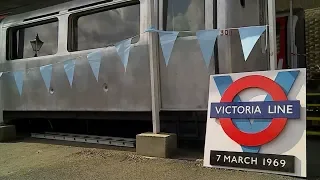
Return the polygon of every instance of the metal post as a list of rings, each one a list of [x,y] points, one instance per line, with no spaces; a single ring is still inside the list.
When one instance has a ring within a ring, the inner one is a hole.
[[[0,126],[4,124],[3,112],[4,106],[4,102],[3,93],[2,89],[3,91],[3,86],[4,82],[2,81],[0,81],[0,97],[1,95],[0,104]]]
[[[294,52],[294,32],[293,27],[294,29],[293,24],[293,0],[290,0],[290,14],[289,18],[290,24],[290,52],[291,68],[295,68],[295,59],[293,54]]]
[[[276,35],[276,15],[275,4],[275,0],[268,0],[268,10],[269,28],[269,43],[270,49],[269,47],[270,59],[270,70],[276,70],[277,68],[277,52]]]
[[[226,73],[233,73],[232,62],[233,57],[232,50],[233,47],[231,41],[232,37],[230,36],[222,36],[217,39],[218,43],[218,55],[219,73],[223,74]],[[237,5],[235,5],[236,1],[232,0],[217,0],[217,28],[222,29],[230,28],[235,26],[236,22],[235,23],[232,17],[233,13],[232,12],[232,8]]]
[[[159,114],[160,110],[160,88],[159,71],[158,44],[159,44],[158,40],[158,36],[157,33],[149,33],[149,50],[150,66],[151,88],[152,111],[152,115],[153,133],[160,133],[160,118]],[[154,1],[148,1],[151,3],[150,6],[150,13],[151,20],[150,25],[151,25],[156,28],[158,28],[158,15],[159,7],[158,9],[159,4],[158,0],[154,0]],[[152,2],[154,3],[153,5]]]

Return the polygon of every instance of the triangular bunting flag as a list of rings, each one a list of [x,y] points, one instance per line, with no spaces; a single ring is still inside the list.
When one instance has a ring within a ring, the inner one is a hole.
[[[68,60],[64,62],[64,67],[69,83],[72,88],[73,79],[74,75],[75,65],[76,60]]]
[[[246,62],[253,48],[258,40],[262,34],[266,29],[266,26],[253,26],[251,27],[245,27],[239,28],[239,32],[241,40],[243,52],[245,60]]]
[[[212,57],[215,44],[217,37],[219,33],[219,30],[215,29],[216,30],[203,30],[197,31],[196,35],[199,42],[200,48],[202,52],[203,56],[205,62],[207,67],[209,67],[211,58]]]
[[[52,71],[53,67],[52,64],[48,64],[50,65],[41,66],[40,68],[40,72],[44,81],[48,91],[49,91],[51,80],[52,75]]]
[[[130,38],[125,40],[124,40],[115,44],[116,49],[118,54],[119,55],[122,62],[124,66],[126,72],[127,65],[128,63],[129,53],[130,55],[131,44],[132,38]]]
[[[23,71],[15,71],[17,72],[13,72],[14,77],[16,84],[17,87],[19,92],[20,96],[22,95],[23,83],[24,79],[23,78]]]
[[[92,70],[95,77],[98,82],[99,75],[100,65],[101,65],[102,53],[99,51],[95,52],[94,52],[87,55],[87,58]]]
[[[159,31],[159,35],[161,47],[162,47],[163,54],[165,61],[167,67],[168,64],[170,59],[174,44],[176,40],[179,33],[180,32],[170,31]]]

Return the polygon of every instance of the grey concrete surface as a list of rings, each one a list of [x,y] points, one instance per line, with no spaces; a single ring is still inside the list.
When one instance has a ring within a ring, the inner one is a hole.
[[[189,158],[189,160],[146,158],[136,154],[133,149],[122,149],[103,146],[105,148],[99,147],[89,147],[87,146],[81,147],[80,144],[69,146],[71,144],[58,143],[54,141],[27,139],[26,140],[9,143],[0,143],[0,180],[33,180],[37,179],[46,180],[75,180],[77,179],[94,180],[161,180],[231,180],[235,179],[240,180],[292,180],[297,178],[258,173],[251,173],[239,171],[212,169],[202,167],[202,160]],[[183,154],[195,157],[197,153],[187,152]],[[199,157],[202,156],[200,152]]]
[[[3,142],[13,140],[16,138],[16,130],[14,125],[0,125],[0,142]]]
[[[176,134],[165,134],[141,133],[143,134],[138,134],[136,137],[136,150],[137,154],[145,156],[156,157],[167,158],[173,156],[177,148],[177,138]]]

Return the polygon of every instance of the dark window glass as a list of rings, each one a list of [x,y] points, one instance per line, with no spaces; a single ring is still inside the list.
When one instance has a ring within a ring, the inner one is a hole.
[[[164,0],[164,29],[170,31],[174,30],[175,31],[194,31],[201,30],[205,29],[205,1],[203,0]]]
[[[7,57],[12,60],[17,59],[27,58],[34,57],[36,53],[33,48],[30,41],[35,40],[38,34],[39,39],[43,44],[37,53],[37,56],[41,56],[52,55],[57,53],[58,43],[58,21],[57,21],[47,23],[38,25],[30,25],[11,28],[8,30]]]
[[[105,47],[113,44],[130,37],[140,34],[140,5],[138,4],[123,7],[95,13],[94,14],[84,15],[81,14],[77,17],[72,19],[72,26],[73,24],[71,41],[69,41],[69,51],[75,51],[91,49]]]

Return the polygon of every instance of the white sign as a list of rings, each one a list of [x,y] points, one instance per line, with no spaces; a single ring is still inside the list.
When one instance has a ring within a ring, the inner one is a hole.
[[[211,75],[210,80],[207,123],[204,158],[204,166],[222,168],[264,172],[302,177],[307,177],[306,162],[306,69],[291,69],[287,70],[265,71],[256,72],[227,74],[221,75]]]

